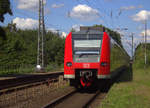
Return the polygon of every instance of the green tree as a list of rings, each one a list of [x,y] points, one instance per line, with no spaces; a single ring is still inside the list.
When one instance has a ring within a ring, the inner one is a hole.
[[[13,14],[10,7],[10,1],[8,0],[0,0],[0,21],[3,22],[4,22],[4,18],[5,20],[4,15],[8,13],[8,14],[12,15]]]
[[[94,25],[94,26],[98,27],[102,27],[109,33],[109,37],[110,36],[122,47],[123,47],[121,42],[121,38],[119,33],[110,29],[111,28],[108,28],[102,25]]]
[[[5,20],[4,15],[8,13],[8,14],[12,15],[13,14],[10,7],[10,1],[8,0],[0,0],[0,22],[4,22],[4,18]],[[2,41],[1,43],[1,38],[4,40],[6,40],[6,34],[3,29],[4,28],[0,27],[0,45],[4,44],[3,43]]]
[[[34,65],[36,64],[37,54],[37,30],[17,30],[17,32],[14,30],[10,30],[11,26],[13,27],[13,25],[8,24],[8,26],[7,27],[3,27],[3,29],[6,34],[6,40],[4,40],[0,38],[0,65],[4,65],[19,64],[30,64]],[[44,51],[45,49],[44,55],[45,61],[45,65],[49,65],[54,64],[57,66],[61,66],[63,64],[64,54],[64,45],[65,41],[64,38],[61,38],[55,34],[50,32],[47,32],[45,38],[45,46]],[[4,44],[1,44],[2,43]]]
[[[16,32],[17,30],[16,23],[10,22],[12,23],[8,23],[7,28],[8,29],[10,30],[8,31],[12,31]]]

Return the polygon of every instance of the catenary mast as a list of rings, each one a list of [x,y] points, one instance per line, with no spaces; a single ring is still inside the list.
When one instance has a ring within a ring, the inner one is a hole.
[[[44,38],[45,32],[44,17],[44,4],[43,0],[39,0],[39,21],[38,36],[38,41],[37,56],[37,68],[43,69],[44,67]]]

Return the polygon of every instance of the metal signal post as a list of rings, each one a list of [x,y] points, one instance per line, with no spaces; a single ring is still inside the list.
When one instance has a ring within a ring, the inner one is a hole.
[[[40,68],[44,68],[44,36],[45,32],[44,17],[44,5],[43,0],[39,0],[39,21],[38,36],[38,42],[37,57],[37,68],[42,69]]]

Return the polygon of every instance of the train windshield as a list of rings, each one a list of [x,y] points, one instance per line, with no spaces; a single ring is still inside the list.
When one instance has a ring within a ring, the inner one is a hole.
[[[101,41],[101,39],[80,39],[82,40],[78,39],[74,39],[73,41],[74,45],[73,45],[74,47],[73,48],[74,52],[73,50],[73,56],[74,62],[99,62],[100,58]]]

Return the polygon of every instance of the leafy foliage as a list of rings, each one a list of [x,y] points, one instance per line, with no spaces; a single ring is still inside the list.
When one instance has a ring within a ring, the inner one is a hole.
[[[100,27],[101,27],[105,29],[109,34],[109,36],[110,36],[122,47],[123,47],[121,42],[121,38],[119,33],[110,29],[105,27],[106,26],[100,25],[95,25],[93,26]]]
[[[0,45],[0,65],[23,64],[30,64],[34,65],[36,64],[37,54],[37,30],[18,30],[17,33],[14,29],[13,31],[8,27],[4,27],[6,28],[3,28],[6,34],[6,40],[4,40],[1,38],[0,37],[0,42],[4,43]],[[61,65],[63,62],[64,44],[64,39],[48,31],[45,37],[45,61],[46,65],[51,64],[49,63],[54,63],[58,65]]]
[[[112,71],[124,65],[127,65],[129,62],[130,57],[129,56],[123,48],[116,46],[118,45],[113,45],[111,49],[111,71]]]
[[[12,12],[10,6],[10,1],[8,0],[0,0],[0,21],[3,22],[4,22],[4,14],[10,13],[8,14],[12,15]]]
[[[150,66],[150,43],[147,43],[146,45],[147,47],[147,64],[146,66],[145,64],[145,44],[143,43],[142,43],[138,45],[135,51],[134,60],[135,58],[134,63],[134,67],[137,68],[144,68],[145,66],[147,67]]]

